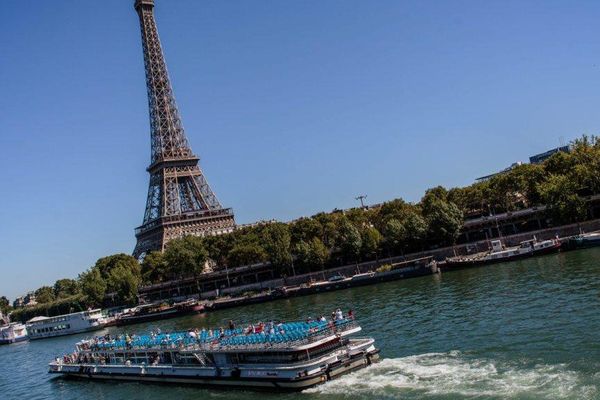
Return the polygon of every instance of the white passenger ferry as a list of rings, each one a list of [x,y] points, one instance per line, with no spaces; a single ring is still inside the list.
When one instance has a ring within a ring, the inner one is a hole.
[[[74,353],[57,359],[49,364],[49,372],[78,378],[126,380],[148,382],[196,384],[207,386],[297,391],[311,387],[352,371],[365,367],[378,360],[379,354],[372,338],[349,338],[362,329],[352,318],[343,318],[330,321],[314,321],[258,324],[246,329],[227,329],[132,336],[112,338],[108,336],[79,342]]]
[[[100,309],[91,310],[51,317],[36,317],[28,321],[26,325],[31,340],[67,335],[101,329],[107,325],[109,321],[102,313]]]

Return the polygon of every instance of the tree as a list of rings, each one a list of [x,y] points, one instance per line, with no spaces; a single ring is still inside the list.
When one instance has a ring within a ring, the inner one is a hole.
[[[323,270],[324,267],[329,257],[329,251],[320,238],[314,237],[309,242],[301,241],[294,246],[294,253],[297,263],[303,268],[309,271],[314,270]]]
[[[463,225],[463,215],[459,208],[453,203],[447,201],[447,191],[441,187],[428,190],[421,202],[423,211],[423,215],[427,221],[429,234],[430,238],[443,244],[453,244],[458,236]]]
[[[119,304],[126,304],[131,305],[137,303],[137,298],[138,288],[141,282],[140,275],[135,273],[135,269],[128,268],[125,264],[121,264],[110,270],[107,285],[111,292],[115,292],[119,300]]]
[[[322,239],[323,233],[323,228],[320,222],[313,218],[302,218],[292,223],[290,229],[292,243],[296,244],[302,241],[308,242],[313,238],[317,237]]]
[[[382,241],[382,235],[376,228],[372,227],[368,227],[363,230],[361,235],[362,245],[361,252],[364,257],[372,259],[378,257],[380,245]]]
[[[98,268],[92,267],[92,268],[80,274],[78,279],[83,293],[86,298],[89,305],[100,306],[103,302],[107,288],[107,284]]]
[[[227,265],[227,258],[229,253],[233,247],[235,242],[233,234],[225,234],[223,235],[208,236],[203,238],[203,243],[208,253],[208,257],[212,260],[217,264],[217,268],[221,268]]]
[[[326,246],[330,248],[334,246],[337,240],[338,234],[338,214],[332,213],[320,213],[313,216],[312,218],[319,222],[322,228],[322,235],[321,239]]]
[[[208,253],[204,246],[201,238],[194,236],[185,236],[185,237],[173,240],[168,243],[164,253],[164,258],[169,270],[174,277],[183,278],[181,277],[192,276],[196,277],[204,272],[205,265],[208,258]]]
[[[310,260],[310,245],[303,240],[301,240],[293,246],[293,256],[295,259],[295,265],[310,272],[311,267]]]
[[[375,226],[382,232],[385,231],[385,227],[389,220],[395,220],[401,222],[405,217],[407,213],[411,211],[412,206],[401,199],[396,199],[391,201],[384,203],[378,211],[374,218],[375,222]]]
[[[134,274],[139,276],[141,273],[141,268],[139,263],[136,258],[135,258],[130,255],[121,253],[99,258],[94,267],[99,270],[102,276],[105,280],[109,277],[111,270],[117,267],[122,266],[131,269]]]
[[[549,208],[550,215],[556,223],[568,223],[579,222],[585,219],[587,211],[585,202],[577,193],[578,188],[576,183],[566,175],[555,175],[550,177],[546,183],[541,188],[542,197]]]
[[[415,247],[425,239],[427,234],[427,223],[423,217],[419,214],[415,212],[410,212],[406,217],[403,223],[405,234],[406,245]]]
[[[280,267],[287,271],[292,262],[291,245],[291,237],[288,226],[282,223],[276,223],[265,226],[262,232],[262,242],[268,258],[272,265]]]
[[[141,264],[141,273],[142,283],[149,284],[158,283],[168,279],[168,268],[162,253],[158,251],[152,251],[147,254],[144,258]]]
[[[390,254],[398,250],[401,250],[403,246],[403,243],[406,239],[407,234],[404,226],[399,220],[395,219],[389,219],[386,223],[384,227],[384,242],[385,246]]]
[[[309,250],[308,254],[307,263],[312,267],[322,271],[329,257],[329,251],[322,241],[318,238],[314,237],[309,243]]]
[[[357,261],[362,247],[362,241],[360,233],[356,227],[347,220],[342,220],[342,221],[338,230],[339,235],[338,238],[338,244],[343,256],[347,260]]]
[[[11,309],[10,302],[7,297],[3,296],[1,296],[0,299],[0,312],[4,314],[7,314],[10,309]]]
[[[82,282],[83,291],[93,303],[98,305],[102,303],[106,294],[115,294],[119,301],[129,304],[135,303],[135,297],[137,293],[137,287],[141,282],[141,267],[137,259],[128,254],[120,253],[100,258],[92,269],[96,272],[86,277],[90,280],[85,282],[90,293],[86,293],[84,283]],[[101,279],[97,279],[99,274]],[[135,288],[130,287],[135,284]]]
[[[48,286],[45,286],[41,287],[35,291],[36,302],[39,303],[49,303],[55,300],[55,296],[53,288]]]
[[[235,267],[254,264],[263,262],[267,260],[268,256],[263,247],[258,242],[251,240],[243,240],[234,245],[228,256],[228,263],[230,266]]]
[[[79,284],[76,280],[70,279],[61,279],[56,281],[53,288],[55,297],[59,299],[70,297],[76,295],[80,293],[80,289]]]

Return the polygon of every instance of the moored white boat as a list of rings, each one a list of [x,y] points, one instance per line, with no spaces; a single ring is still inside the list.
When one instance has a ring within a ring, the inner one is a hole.
[[[18,343],[16,342],[27,341],[28,337],[26,326],[20,323],[11,323],[4,326],[0,326],[0,345],[5,344]]]
[[[573,249],[600,246],[600,231],[594,231],[596,232],[582,233],[579,235],[569,238],[569,247]]]
[[[26,325],[31,340],[40,339],[73,334],[101,329],[110,323],[110,319],[104,316],[100,309],[91,310],[68,314],[51,317],[35,317],[28,321]]]

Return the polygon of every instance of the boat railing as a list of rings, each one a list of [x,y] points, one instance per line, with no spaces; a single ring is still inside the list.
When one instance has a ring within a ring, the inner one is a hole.
[[[291,348],[315,342],[332,335],[342,333],[360,326],[354,319],[344,319],[320,323],[309,330],[293,330],[282,333],[260,333],[246,334],[239,329],[229,336],[202,338],[190,337],[188,333],[176,333],[169,335],[168,339],[164,337],[153,340],[130,341],[118,340],[106,342],[82,341],[77,346],[79,351],[99,352],[110,351],[121,351],[128,352],[166,350],[194,350],[209,351],[235,349],[272,348]]]
[[[249,341],[238,343],[234,341],[223,340],[218,343],[217,349],[229,350],[234,349],[251,349],[268,348],[287,349],[297,347],[308,344],[313,343],[336,334],[340,334],[355,328],[359,326],[355,320],[348,319],[331,321],[324,327],[295,335],[293,333],[287,334],[279,335],[274,339],[268,335],[258,334],[258,338]],[[215,350],[215,347],[211,347],[210,350]]]

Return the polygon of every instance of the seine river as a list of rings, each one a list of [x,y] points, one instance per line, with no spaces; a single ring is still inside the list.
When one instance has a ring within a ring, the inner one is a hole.
[[[237,321],[280,319],[298,319],[330,312],[335,307],[352,308],[361,322],[365,334],[375,337],[384,361],[369,368],[299,394],[283,395],[234,391],[207,390],[199,388],[130,383],[110,383],[64,380],[46,374],[46,363],[57,355],[71,351],[74,343],[85,335],[66,337],[0,347],[0,399],[157,399],[307,399],[555,399],[600,399],[600,249],[591,249],[517,262],[311,296],[142,325],[127,327],[127,331],[141,333],[159,325],[164,330],[219,325],[231,318]],[[113,333],[122,328],[110,328]]]

